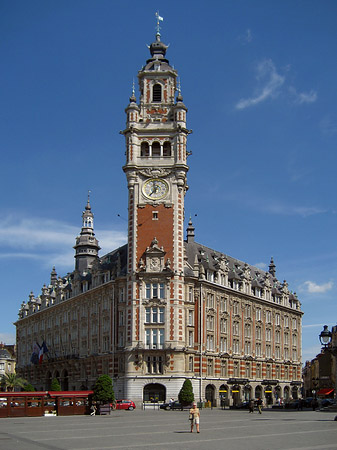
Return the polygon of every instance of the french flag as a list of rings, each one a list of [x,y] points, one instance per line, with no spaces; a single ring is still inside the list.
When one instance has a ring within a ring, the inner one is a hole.
[[[48,352],[49,351],[46,345],[45,341],[44,340],[41,346],[40,345],[39,356],[39,364],[42,364],[44,354]]]

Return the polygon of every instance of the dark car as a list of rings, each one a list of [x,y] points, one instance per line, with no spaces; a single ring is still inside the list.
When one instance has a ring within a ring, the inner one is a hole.
[[[188,410],[193,406],[191,405],[183,405],[180,403],[176,401],[169,403],[165,403],[161,405],[160,404],[160,409],[169,410]]]
[[[321,407],[327,407],[333,404],[334,403],[333,399],[329,398],[328,398],[321,400]]]

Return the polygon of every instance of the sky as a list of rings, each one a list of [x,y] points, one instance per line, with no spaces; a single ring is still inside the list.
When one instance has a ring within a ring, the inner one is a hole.
[[[95,232],[101,247],[101,256],[126,242],[127,214],[127,184],[122,168],[125,161],[124,137],[118,131],[125,129],[125,111],[137,74],[150,56],[147,46],[155,39],[156,11],[164,18],[161,30],[162,41],[170,45],[166,56],[179,74],[184,102],[188,108],[188,128],[193,130],[188,143],[189,156],[188,190],[185,200],[185,226],[192,216],[197,242],[266,270],[272,256],[276,265],[276,275],[280,281],[286,280],[301,302],[303,313],[303,362],[314,357],[320,350],[318,336],[324,325],[333,326],[337,320],[337,207],[336,203],[337,123],[336,53],[337,1],[263,0],[154,1],[72,0],[1,0],[0,5],[0,125],[2,225],[0,236],[0,341],[10,344],[15,342],[15,323],[21,302],[27,301],[30,291],[39,296],[44,283],[49,284],[52,266],[61,277],[74,269],[74,244],[82,224],[81,216],[90,189],[92,209],[95,215]]]

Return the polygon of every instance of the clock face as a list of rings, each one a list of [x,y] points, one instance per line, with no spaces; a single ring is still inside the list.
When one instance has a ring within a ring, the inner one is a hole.
[[[157,178],[153,178],[146,181],[143,186],[143,193],[147,198],[156,200],[164,198],[167,195],[168,191],[168,184],[165,180]]]

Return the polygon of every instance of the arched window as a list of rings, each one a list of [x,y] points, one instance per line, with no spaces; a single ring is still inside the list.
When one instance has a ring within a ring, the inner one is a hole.
[[[163,156],[166,157],[170,157],[171,155],[171,146],[170,142],[166,141],[165,143],[164,141],[163,150]]]
[[[160,157],[161,150],[160,143],[158,142],[153,142],[152,147],[152,157]]]
[[[153,87],[152,98],[153,102],[161,102],[162,98],[162,89],[160,84],[155,84]]]
[[[146,142],[142,142],[141,145],[141,157],[148,157],[149,155],[149,144]]]

